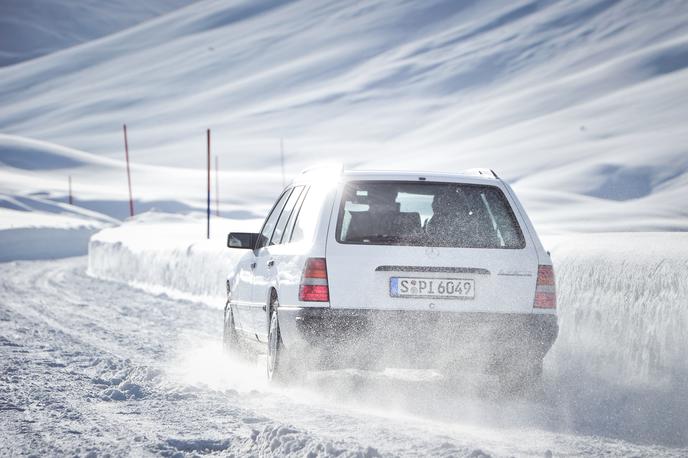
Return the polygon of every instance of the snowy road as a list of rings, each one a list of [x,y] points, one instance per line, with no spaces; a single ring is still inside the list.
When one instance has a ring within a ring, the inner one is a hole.
[[[688,450],[633,444],[630,437],[624,440],[567,433],[565,420],[553,397],[534,402],[459,395],[457,387],[448,387],[436,373],[392,372],[369,374],[350,371],[311,374],[303,387],[285,390],[266,387],[261,364],[229,362],[220,353],[221,311],[196,304],[147,294],[120,284],[88,278],[85,257],[57,261],[16,262],[0,264],[0,455],[33,453],[40,455],[106,453],[117,455],[212,453],[227,455],[305,454],[377,456],[505,456],[585,455],[686,456]]]

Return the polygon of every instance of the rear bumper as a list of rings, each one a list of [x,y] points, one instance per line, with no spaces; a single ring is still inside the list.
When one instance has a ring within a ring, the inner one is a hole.
[[[557,316],[552,314],[526,314],[441,312],[419,311],[389,311],[383,310],[280,307],[278,311],[282,335],[286,346],[300,347],[299,351],[315,352],[320,361],[326,361],[331,365],[349,365],[352,361],[388,359],[388,363],[414,367],[454,364],[499,365],[504,362],[529,361],[540,362],[553,344],[558,334]]]

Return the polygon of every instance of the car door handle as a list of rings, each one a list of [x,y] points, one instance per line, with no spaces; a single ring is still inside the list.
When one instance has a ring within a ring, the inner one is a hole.
[[[255,269],[256,265],[257,265],[256,262],[252,262],[250,265],[251,270],[252,269]]]
[[[275,261],[273,260],[269,260],[267,263],[267,267],[270,268],[274,266]]]

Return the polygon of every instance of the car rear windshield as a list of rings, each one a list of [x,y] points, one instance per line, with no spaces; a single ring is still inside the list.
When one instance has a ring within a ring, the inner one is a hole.
[[[500,189],[495,186],[449,183],[371,182],[373,181],[348,182],[344,188],[338,219],[336,238],[339,243],[382,245],[517,249],[525,246],[524,237],[509,203]]]

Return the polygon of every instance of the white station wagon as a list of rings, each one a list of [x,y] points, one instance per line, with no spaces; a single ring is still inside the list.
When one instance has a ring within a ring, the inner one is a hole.
[[[228,298],[224,316],[224,346],[230,353],[255,347],[267,355],[267,373],[269,380],[287,380],[304,369],[335,368],[429,367],[450,375],[479,370],[519,384],[536,382],[542,370],[542,361],[558,334],[554,277],[550,256],[543,248],[525,212],[509,185],[490,170],[476,169],[457,174],[441,173],[375,171],[347,171],[319,168],[306,170],[283,191],[266,219],[260,233],[229,233],[228,247],[247,249],[227,281]]]

